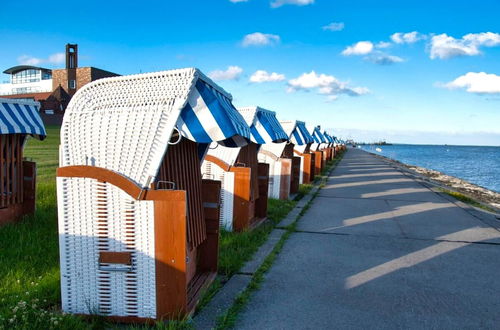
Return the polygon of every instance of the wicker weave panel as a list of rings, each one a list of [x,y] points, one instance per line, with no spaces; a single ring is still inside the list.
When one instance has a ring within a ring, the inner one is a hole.
[[[105,315],[121,316],[156,317],[154,242],[154,210],[152,201],[135,201],[130,196],[113,185],[86,178],[58,178],[59,228],[62,304],[63,310],[70,313],[92,314],[99,313]],[[125,271],[103,270],[119,266],[108,264],[99,264],[99,251],[114,252],[130,252],[132,257],[132,269]]]
[[[284,150],[287,144],[287,142],[282,142],[284,143],[274,143],[264,144],[261,146],[261,150],[265,150],[270,152],[276,156],[277,157],[281,157]]]
[[[207,151],[207,155],[210,155],[215,157],[223,161],[229,165],[234,166],[240,152],[241,148],[239,147],[232,148],[223,146],[216,143],[212,143],[210,146],[209,150]]]
[[[270,165],[269,168],[269,184],[268,195],[269,197],[278,199],[280,196],[281,174],[281,162],[279,161],[274,161],[270,162],[266,162]]]

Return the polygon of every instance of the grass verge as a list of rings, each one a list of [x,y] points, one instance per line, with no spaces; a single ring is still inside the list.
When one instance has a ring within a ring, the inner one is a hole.
[[[452,197],[469,205],[483,209],[490,212],[496,213],[496,210],[485,205],[461,193],[441,188],[438,189],[443,193]]]

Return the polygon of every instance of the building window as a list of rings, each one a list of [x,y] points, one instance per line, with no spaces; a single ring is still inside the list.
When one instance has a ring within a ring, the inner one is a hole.
[[[45,80],[52,79],[52,75],[50,71],[42,71],[42,80]]]
[[[26,69],[13,74],[12,75],[11,82],[14,84],[26,83],[37,82],[41,80],[41,70],[37,69]]]
[[[74,80],[69,80],[68,85],[69,89],[76,89],[76,81]]]

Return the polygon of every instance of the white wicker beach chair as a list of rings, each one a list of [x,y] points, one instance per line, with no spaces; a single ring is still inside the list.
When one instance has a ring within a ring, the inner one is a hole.
[[[218,229],[220,181],[202,180],[200,163],[210,142],[238,146],[245,145],[250,138],[249,128],[231,103],[231,96],[195,68],[151,73],[102,79],[86,85],[75,94],[66,110],[61,131],[60,162],[57,179],[61,275],[62,307],[65,312],[80,314],[100,314],[119,321],[132,322],[181,317],[192,312],[203,288],[213,280],[217,269]]]
[[[300,169],[301,157],[295,156],[294,151],[295,144],[291,142],[293,139],[298,146],[306,143],[300,138],[301,134],[297,126],[296,121],[281,122],[287,137],[287,142],[264,144],[259,151],[259,160],[268,163],[270,167],[269,192],[269,197],[279,199],[288,199],[290,195],[296,194],[298,190],[300,178]],[[293,136],[298,135],[298,139]]]

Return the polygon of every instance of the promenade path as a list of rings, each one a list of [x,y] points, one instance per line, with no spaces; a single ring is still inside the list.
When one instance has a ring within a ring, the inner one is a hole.
[[[351,149],[345,155],[308,211],[298,222],[297,231],[289,239],[262,283],[238,318],[236,329],[500,329],[500,232],[469,212],[437,194],[389,163],[361,150]]]

